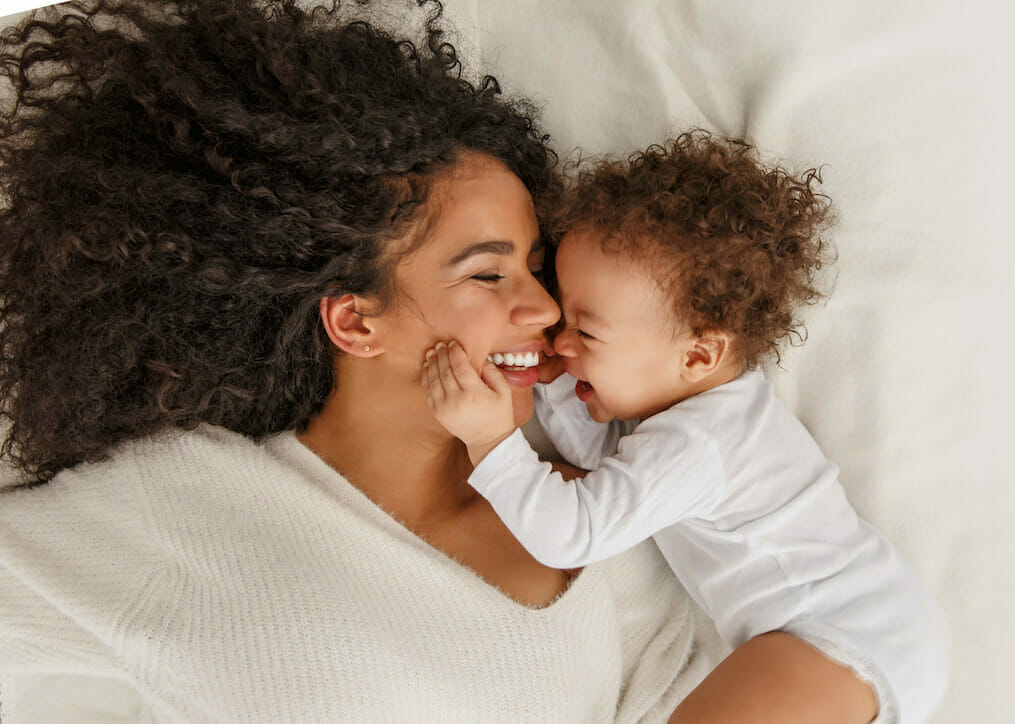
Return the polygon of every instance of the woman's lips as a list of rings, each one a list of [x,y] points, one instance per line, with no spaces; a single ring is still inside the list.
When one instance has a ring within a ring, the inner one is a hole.
[[[508,369],[498,368],[501,372],[509,384],[516,387],[531,387],[538,381],[539,375],[539,365],[533,367],[524,369]]]
[[[575,386],[575,392],[577,397],[583,402],[587,402],[594,394],[594,389],[591,384],[583,380],[578,380]]]
[[[546,345],[545,341],[525,345],[521,347],[489,355],[488,359],[493,361],[500,357],[501,363],[496,365],[510,385],[517,387],[530,387],[538,382],[541,367],[545,361],[544,353]],[[508,364],[507,359],[511,359],[515,364]]]

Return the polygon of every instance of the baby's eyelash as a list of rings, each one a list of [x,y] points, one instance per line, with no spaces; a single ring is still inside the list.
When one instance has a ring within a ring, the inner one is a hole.
[[[593,336],[587,333],[580,329],[576,329],[576,334],[579,338],[588,339],[595,339]]]

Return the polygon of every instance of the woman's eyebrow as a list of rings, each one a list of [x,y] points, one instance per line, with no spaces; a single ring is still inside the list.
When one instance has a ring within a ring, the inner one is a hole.
[[[514,253],[515,247],[514,243],[509,241],[485,241],[470,246],[458,254],[447,263],[446,266],[453,266],[458,264],[470,257],[479,254],[484,254],[489,253],[504,256],[510,255]]]

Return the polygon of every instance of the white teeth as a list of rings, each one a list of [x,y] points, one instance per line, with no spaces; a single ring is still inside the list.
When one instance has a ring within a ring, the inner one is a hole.
[[[529,352],[527,353],[496,353],[487,356],[491,360],[496,364],[494,365],[519,368],[532,367],[539,365],[539,352]]]
[[[487,355],[486,360],[492,362],[494,362],[494,360],[492,356],[491,355]]]

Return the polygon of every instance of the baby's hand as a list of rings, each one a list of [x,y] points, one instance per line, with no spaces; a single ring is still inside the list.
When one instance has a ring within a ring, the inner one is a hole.
[[[480,377],[472,367],[464,350],[455,340],[448,345],[440,343],[427,352],[422,371],[422,383],[436,418],[446,429],[464,442],[474,466],[515,430],[510,386],[493,362],[486,360]]]

